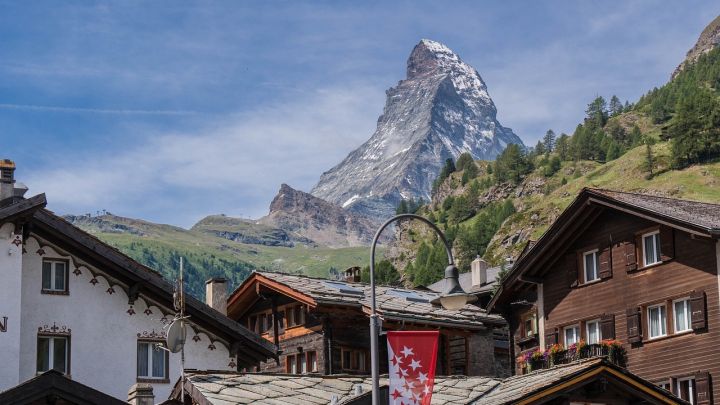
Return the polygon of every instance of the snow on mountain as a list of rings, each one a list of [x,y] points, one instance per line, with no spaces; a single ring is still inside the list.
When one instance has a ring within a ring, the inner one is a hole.
[[[334,204],[379,219],[390,216],[402,198],[429,199],[433,180],[447,158],[456,158],[465,151],[469,152],[477,159],[493,159],[510,143],[523,144],[519,137],[508,128],[502,126],[496,119],[497,111],[484,82],[476,70],[445,45],[424,38],[413,49],[407,63],[407,78],[388,90],[384,112],[379,118],[376,131],[369,140],[352,152],[339,164],[323,174],[311,193]]]

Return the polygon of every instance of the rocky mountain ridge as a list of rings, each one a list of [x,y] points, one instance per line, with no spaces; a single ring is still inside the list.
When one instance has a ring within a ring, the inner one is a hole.
[[[376,227],[376,222],[362,215],[344,209],[312,195],[292,188],[286,184],[282,184],[278,193],[271,203],[269,214],[256,222],[261,224],[281,229],[298,238],[302,238],[326,247],[342,247],[367,246],[373,238]]]
[[[377,129],[370,139],[347,156],[342,162],[323,174],[311,194],[351,211],[378,218],[389,217],[402,199],[429,199],[432,182],[446,158],[456,159],[462,152],[469,152],[477,159],[493,159],[510,143],[522,144],[520,138],[496,120],[497,110],[488,93],[486,85],[476,70],[464,62],[446,46],[437,42],[425,39],[415,46],[407,62],[407,77],[388,91],[384,110],[378,121]]]
[[[675,70],[672,74],[671,79],[676,78],[679,73],[688,65],[696,62],[700,57],[700,56],[709,52],[720,44],[720,16],[718,16],[704,29],[695,45],[688,51],[685,59]]]

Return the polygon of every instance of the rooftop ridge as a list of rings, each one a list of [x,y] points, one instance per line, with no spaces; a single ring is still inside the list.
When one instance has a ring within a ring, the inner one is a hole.
[[[588,191],[593,192],[597,192],[605,195],[609,197],[613,197],[605,194],[606,193],[614,193],[630,195],[636,196],[647,197],[669,201],[680,201],[699,204],[716,206],[720,208],[720,203],[714,203],[688,199],[684,198],[680,198],[661,196],[645,193],[627,191],[623,191],[608,189],[588,187],[585,187]]]

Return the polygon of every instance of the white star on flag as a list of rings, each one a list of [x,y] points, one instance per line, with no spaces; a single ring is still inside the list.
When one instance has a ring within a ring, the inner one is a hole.
[[[404,356],[406,358],[411,355],[414,355],[413,350],[413,349],[406,346],[404,346],[404,348],[401,352]]]
[[[424,384],[427,379],[427,374],[420,372],[418,374],[418,382],[419,380],[421,384]]]
[[[416,369],[421,367],[420,363],[421,362],[413,359],[409,367],[413,369],[414,372]]]

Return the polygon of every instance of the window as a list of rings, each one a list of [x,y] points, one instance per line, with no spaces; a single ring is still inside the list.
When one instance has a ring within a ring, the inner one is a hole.
[[[304,374],[313,372],[317,372],[317,353],[314,351],[307,351],[309,352],[300,353],[293,355],[288,355],[286,358],[286,372],[292,374]]]
[[[52,260],[43,260],[42,267],[42,292],[45,293],[56,294],[61,293],[59,294],[67,293],[68,275],[68,264],[66,261]]]
[[[38,336],[37,351],[37,367],[36,372],[41,373],[50,370],[56,370],[65,374],[69,374],[69,348],[70,346],[69,337],[65,336]]]
[[[647,266],[661,262],[660,245],[660,235],[658,231],[652,233],[646,234],[642,236],[644,257],[644,265]]]
[[[694,378],[690,377],[684,378],[678,378],[676,381],[676,390],[675,394],[682,399],[694,404],[696,403],[696,397],[695,399],[696,391],[695,382]]]
[[[664,304],[655,306],[648,307],[648,324],[649,336],[651,339],[666,336],[667,332],[666,321],[666,309]]]
[[[577,343],[580,339],[580,332],[579,334],[580,329],[578,325],[566,327],[564,329],[564,341],[565,347],[569,347],[572,345]]]
[[[688,298],[684,298],[673,302],[674,315],[674,323],[675,333],[683,332],[692,330],[691,321],[691,314],[690,303]]]
[[[342,355],[341,359],[342,361],[341,368],[344,370],[363,371],[367,371],[369,368],[366,360],[368,356],[365,350],[351,349],[342,349]]]
[[[669,381],[665,381],[658,383],[657,386],[668,391],[670,391],[670,389],[671,385]]]
[[[599,272],[599,259],[598,250],[596,250],[584,253],[583,255],[585,283],[588,283],[599,279],[598,270]]]
[[[156,347],[157,342],[142,341],[138,342],[137,359],[137,379],[164,380],[168,380],[168,375],[167,370],[169,362],[168,352]]]
[[[528,338],[529,337],[533,337],[536,333],[536,318],[534,313],[530,315],[527,315],[523,322],[524,333],[524,337]]]
[[[307,352],[307,359],[308,371],[311,372],[317,372],[317,353],[314,351],[311,351]]]
[[[600,321],[598,318],[598,320],[594,320],[586,322],[586,328],[587,344],[599,344],[602,338],[601,334]]]

